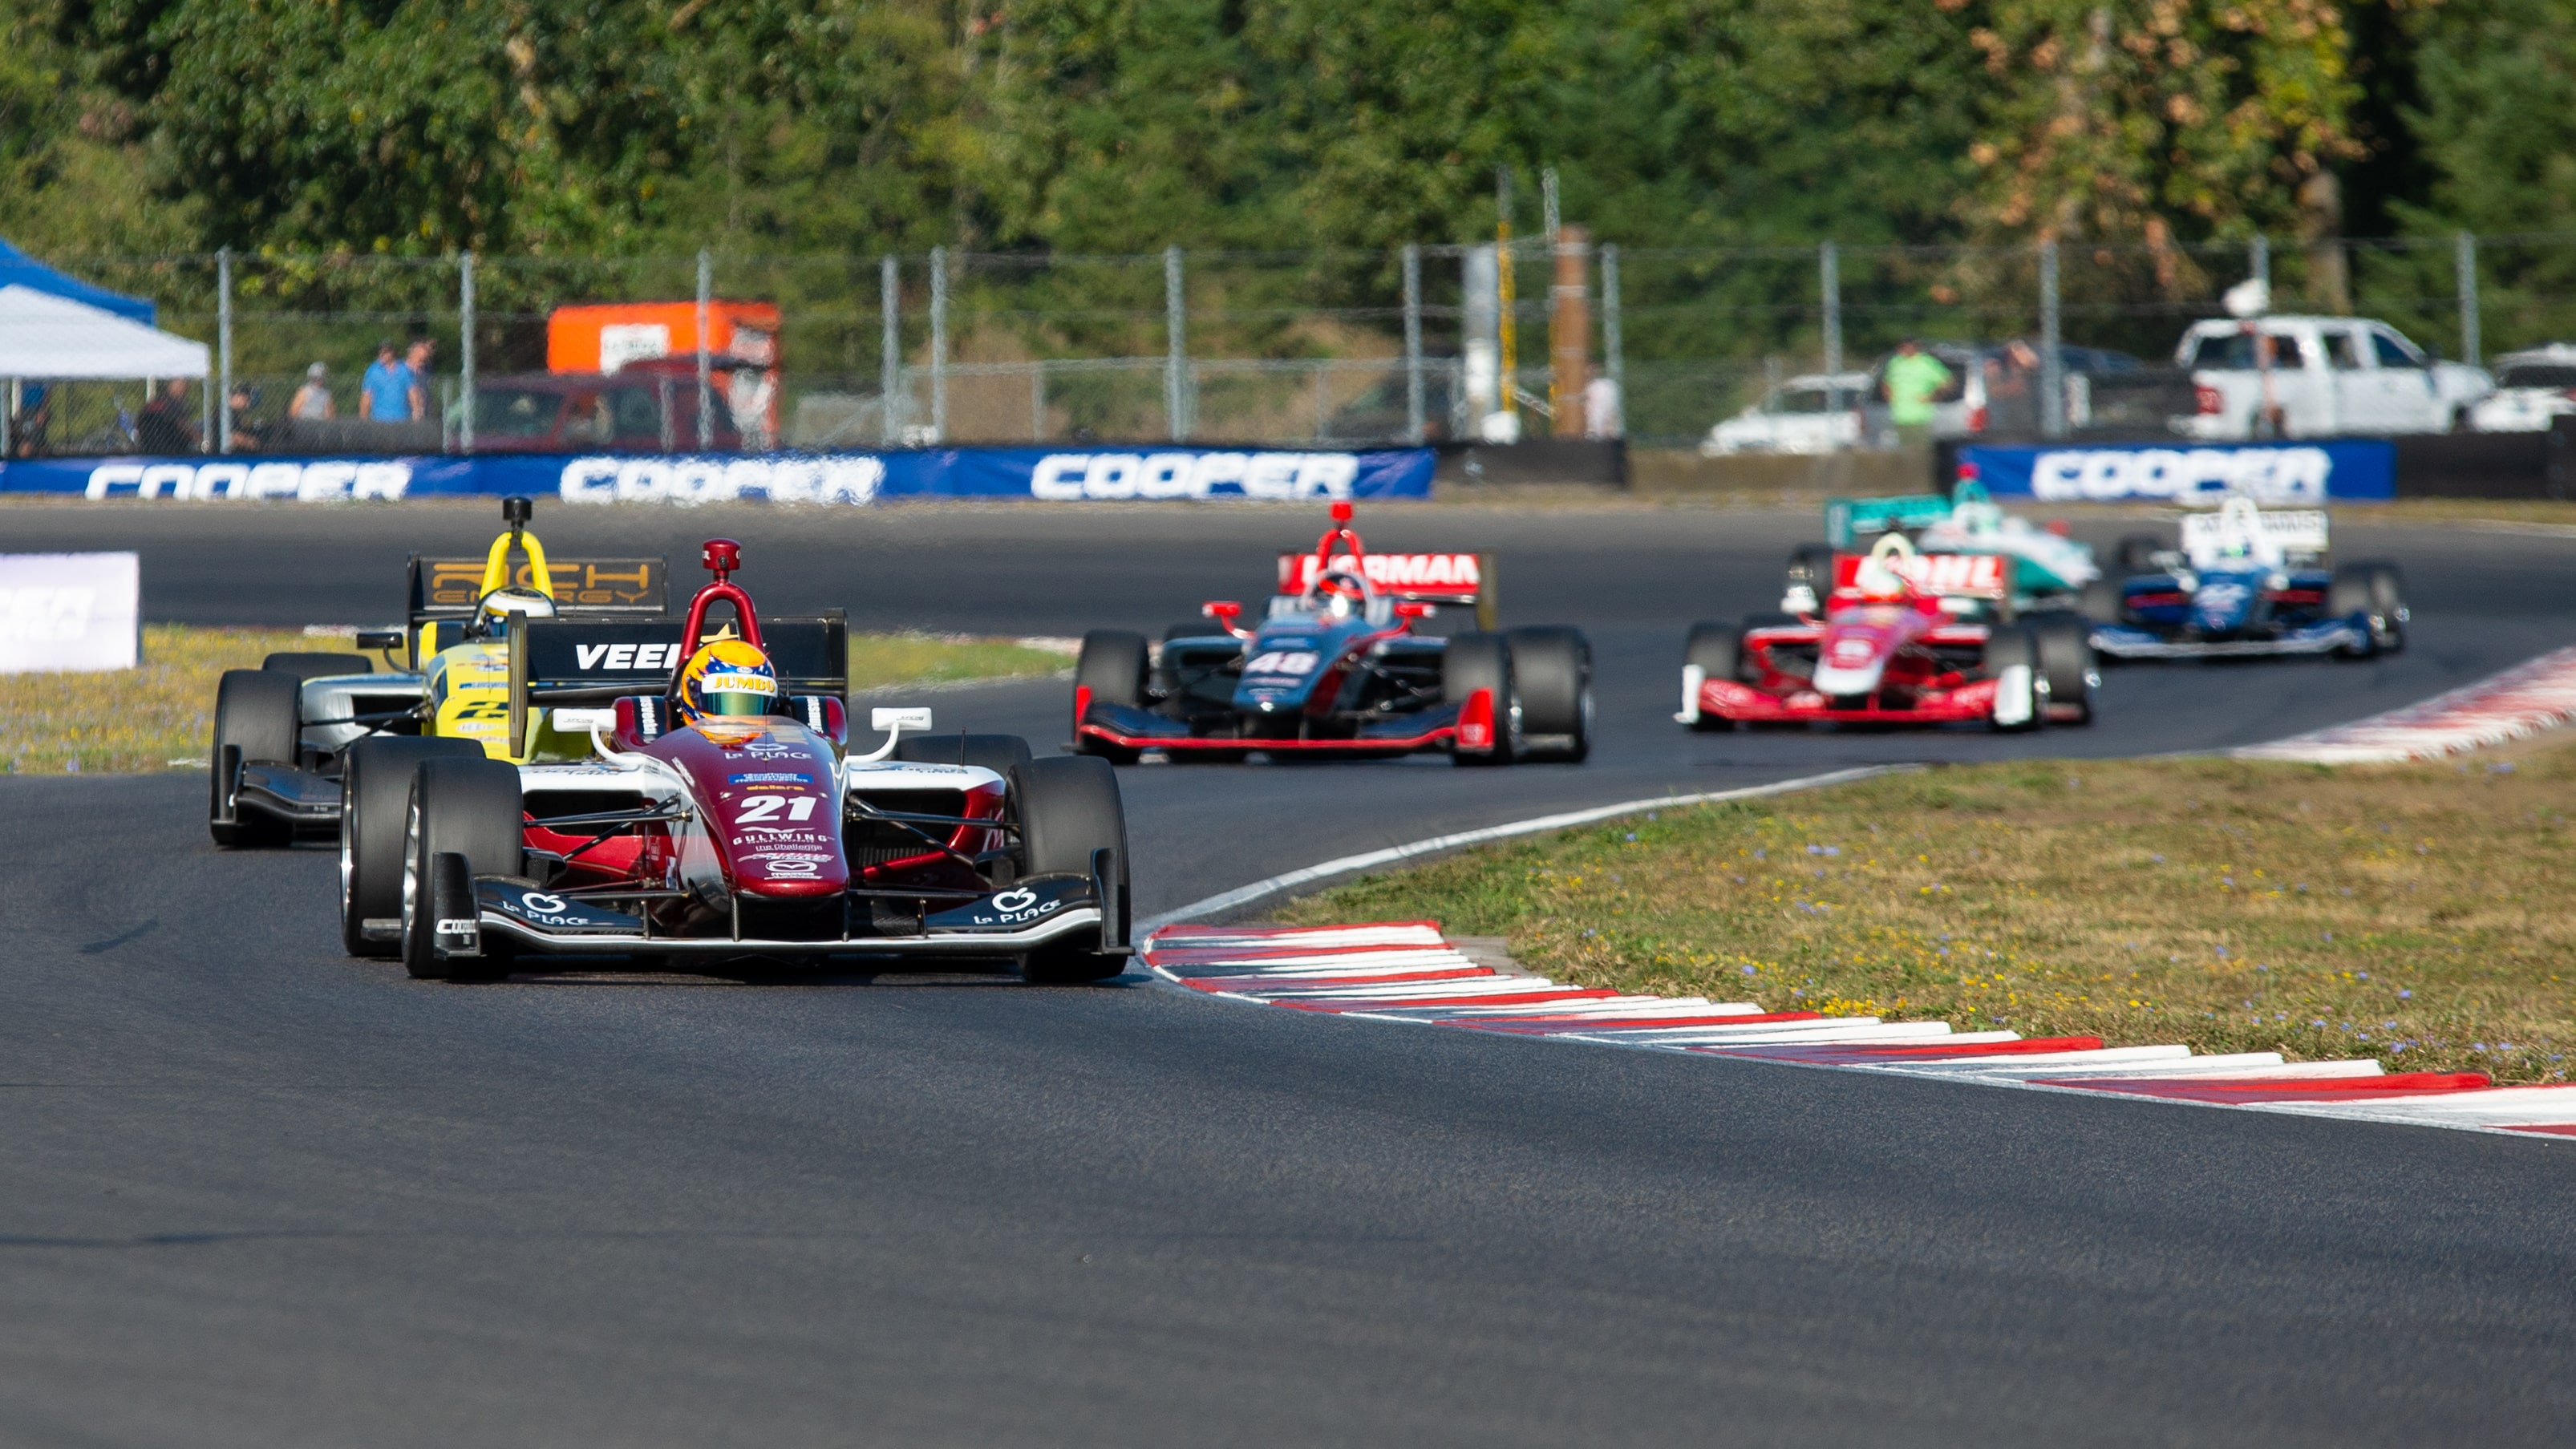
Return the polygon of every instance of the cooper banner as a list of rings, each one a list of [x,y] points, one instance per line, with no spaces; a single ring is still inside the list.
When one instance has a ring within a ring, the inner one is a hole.
[[[2381,438],[2180,447],[2153,443],[2107,443],[2070,446],[1969,444],[1957,450],[1963,476],[1969,468],[1990,494],[2058,502],[2150,500],[2189,504],[2242,495],[2264,504],[2389,499],[2395,497],[2395,445]]]
[[[1434,456],[1427,448],[1350,452],[1192,448],[1065,451],[973,448],[875,453],[780,453],[732,455],[510,455],[371,458],[111,458],[27,460],[0,463],[0,493],[52,493],[104,499],[336,502],[430,497],[550,493],[572,503],[704,503],[752,501],[846,505],[907,498],[984,497],[1071,501],[1252,499],[1262,500],[1422,498],[1430,495]]]

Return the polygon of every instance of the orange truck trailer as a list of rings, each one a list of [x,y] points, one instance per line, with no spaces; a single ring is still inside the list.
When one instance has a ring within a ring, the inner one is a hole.
[[[698,349],[696,301],[570,305],[555,309],[548,318],[547,368],[550,372],[613,374],[628,363],[663,358],[692,358]],[[748,436],[756,431],[776,439],[780,310],[775,303],[713,300],[707,304],[708,348],[712,362],[725,373],[728,400]]]

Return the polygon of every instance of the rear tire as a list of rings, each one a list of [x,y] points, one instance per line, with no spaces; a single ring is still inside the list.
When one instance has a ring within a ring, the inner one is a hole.
[[[1129,858],[1122,799],[1115,773],[1104,761],[1057,755],[1014,768],[1010,776],[1013,808],[1020,827],[1022,876],[1063,872],[1090,873],[1095,850],[1112,850],[1114,867],[1109,887],[1115,899],[1103,903],[1104,914],[1113,913],[1117,939],[1127,940],[1129,914]],[[1019,962],[1023,979],[1036,985],[1104,980],[1122,973],[1127,956],[1098,950],[1100,936],[1077,938],[1026,953]]]
[[[1478,689],[1490,690],[1494,703],[1494,743],[1490,752],[1473,752],[1452,747],[1453,764],[1462,767],[1510,764],[1518,742],[1520,706],[1516,691],[1510,642],[1504,634],[1475,631],[1453,637],[1442,652],[1443,701],[1462,705]]]
[[[2123,575],[2134,576],[2158,572],[2154,556],[2165,549],[2162,539],[2155,535],[2133,534],[2122,537],[2118,547],[2117,560]]]
[[[235,783],[226,757],[243,764],[270,763],[293,765],[299,762],[300,730],[299,713],[300,682],[290,674],[253,670],[230,670],[220,677],[211,744],[209,826],[215,844],[227,848],[284,846],[292,842],[293,826],[264,815],[246,815],[235,809],[232,823],[223,822],[228,793]]]
[[[487,938],[480,959],[441,959],[434,949],[434,914],[430,886],[437,857],[451,853],[463,856],[469,875],[523,876],[525,867],[522,802],[517,767],[491,759],[433,758],[420,762],[414,773],[407,811],[401,908],[403,961],[414,979],[464,981],[494,980],[509,974],[508,946],[497,938]]]
[[[2089,642],[2090,624],[2084,617],[2061,611],[2032,617],[2024,623],[2037,643],[2038,675],[2044,678],[2048,688],[2047,707],[2054,709],[2072,705],[2079,711],[2070,723],[2089,726],[2094,721],[2094,696],[2098,673],[2094,652]]]
[[[2357,613],[2369,616],[2370,648],[2351,652],[2356,657],[2367,657],[2370,653],[2402,653],[2411,612],[2407,604],[2402,575],[2395,564],[2384,562],[2357,562],[2337,567],[2330,582],[2325,610],[2330,617],[2347,618]]]
[[[2045,673],[2042,666],[2037,638],[2029,629],[2019,626],[1996,626],[1988,637],[1981,671],[1989,679],[2004,680],[2008,669],[2018,666],[2028,669],[2031,697],[2028,718],[2018,724],[1992,723],[1997,731],[2022,732],[2037,730],[2045,723],[2047,702]]]
[[[899,739],[892,758],[903,762],[959,765],[989,769],[1009,780],[1012,770],[1031,762],[1033,755],[1028,742],[1020,736],[1004,734],[919,734]]]
[[[1092,703],[1143,708],[1150,660],[1144,636],[1127,631],[1095,630],[1085,634],[1077,660],[1076,691],[1088,687]],[[1077,730],[1075,747],[1079,753],[1107,759],[1117,763],[1134,763],[1142,751],[1104,743],[1081,735]]]
[[[340,910],[344,949],[355,958],[392,958],[401,954],[401,939],[372,939],[363,934],[366,919],[400,919],[408,804],[413,777],[422,761],[435,758],[482,758],[482,750],[474,741],[442,738],[375,737],[356,741],[343,756],[340,835]]]
[[[1571,743],[1523,750],[1522,759],[1580,763],[1588,757],[1595,705],[1592,677],[1592,658],[1587,638],[1576,628],[1558,626],[1514,628],[1504,632],[1521,706],[1521,733],[1525,736],[1571,736]]]
[[[355,654],[312,652],[277,652],[265,656],[260,667],[263,671],[290,674],[300,681],[311,678],[337,675],[373,673],[373,664],[366,656]]]
[[[1702,678],[1741,682],[1741,633],[1735,626],[1718,622],[1701,622],[1693,626],[1686,640],[1683,664],[1685,668],[1696,666],[1702,671]],[[1734,728],[1734,721],[1699,710],[1689,726],[1693,730],[1703,732],[1722,732]],[[1696,710],[1697,700],[1685,700],[1685,710]]]

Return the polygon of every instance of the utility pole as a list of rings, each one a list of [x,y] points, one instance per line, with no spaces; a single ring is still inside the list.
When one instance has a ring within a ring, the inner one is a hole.
[[[902,391],[899,308],[899,265],[897,257],[891,254],[882,257],[880,269],[882,326],[881,363],[881,443],[893,446],[900,436],[901,417],[908,398]]]
[[[1167,324],[1167,354],[1165,386],[1168,436],[1175,443],[1185,440],[1191,429],[1187,414],[1187,367],[1185,292],[1182,251],[1177,245],[1167,246],[1164,258]]]
[[[1405,245],[1402,256],[1403,304],[1406,369],[1407,405],[1406,442],[1419,446],[1426,438],[1425,395],[1423,360],[1420,248],[1418,243]]]
[[[711,253],[701,248],[697,261],[696,313],[697,444],[700,451],[711,451],[713,446],[713,428],[710,342],[712,274]]]
[[[471,250],[461,253],[459,266],[460,344],[460,383],[463,399],[458,438],[460,452],[471,455],[475,450],[476,312],[476,256]]]
[[[1508,166],[1497,166],[1497,284],[1499,324],[1499,411],[1511,418],[1515,441],[1517,437],[1518,411],[1516,376],[1517,359],[1515,271],[1511,248],[1512,207],[1512,180]]]
[[[218,336],[219,370],[217,413],[219,440],[214,450],[228,455],[232,450],[233,416],[232,412],[233,348],[233,317],[232,254],[228,247],[218,250]]]

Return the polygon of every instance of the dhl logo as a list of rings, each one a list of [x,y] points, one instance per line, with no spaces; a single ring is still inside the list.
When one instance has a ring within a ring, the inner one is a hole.
[[[1387,554],[1381,552],[1356,561],[1348,555],[1334,558],[1330,565],[1336,571],[1359,571],[1376,587],[1390,593],[1437,593],[1473,596],[1482,582],[1476,553]],[[1313,584],[1320,570],[1313,553],[1279,555],[1280,593],[1301,594]]]
[[[2003,598],[2006,592],[2008,560],[2002,555],[1936,554],[1898,554],[1883,560],[1920,593],[1949,597]],[[1835,562],[1835,583],[1837,590],[1857,588],[1857,576],[1865,560],[1862,555],[1837,555]]]
[[[598,607],[652,605],[661,599],[660,561],[649,559],[626,560],[552,560],[547,567],[553,585],[548,591],[561,605]],[[479,600],[485,564],[479,560],[427,560],[426,594],[430,605],[471,607]],[[513,586],[539,588],[532,563],[520,561],[510,577]]]

